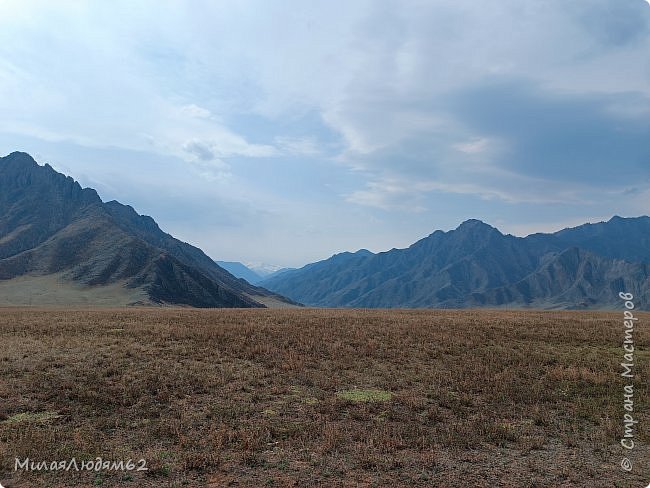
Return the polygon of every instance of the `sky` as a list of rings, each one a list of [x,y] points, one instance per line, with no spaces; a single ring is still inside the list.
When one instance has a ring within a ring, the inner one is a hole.
[[[524,235],[622,216],[650,215],[650,4],[644,0],[401,0],[309,1],[261,0],[113,1],[109,2],[4,0],[0,2],[0,155],[20,150],[97,190],[104,201],[117,200],[153,217],[164,231],[200,247],[214,259],[297,267],[339,252],[367,248],[375,252],[408,245],[438,229],[451,230],[468,218],[478,218],[509,234]]]

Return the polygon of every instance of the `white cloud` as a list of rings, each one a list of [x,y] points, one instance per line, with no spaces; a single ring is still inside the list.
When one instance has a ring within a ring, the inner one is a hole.
[[[461,143],[455,144],[452,147],[463,153],[471,155],[478,155],[483,154],[489,152],[494,144],[489,138],[474,138],[472,139]]]
[[[451,174],[440,180],[423,179],[417,180],[396,176],[383,178],[368,182],[364,189],[353,192],[345,197],[348,202],[364,206],[379,208],[383,210],[396,210],[416,212],[433,211],[431,197],[442,194],[452,194],[478,198],[485,201],[497,200],[511,204],[562,205],[589,205],[592,198],[589,186],[570,183],[561,183],[523,176],[494,168],[473,168],[477,182],[463,176],[463,171],[459,170],[457,174]]]
[[[194,104],[190,104],[182,107],[181,109],[183,112],[191,117],[203,119],[210,118],[212,114],[210,111],[202,107],[200,107]]]
[[[196,140],[186,142],[183,146],[183,150],[191,154],[197,158],[202,161],[210,161],[215,159],[215,155],[211,148],[207,145],[201,142]]]
[[[412,212],[420,212],[426,210],[420,203],[421,198],[420,194],[413,189],[405,186],[396,181],[372,181],[367,184],[365,189],[356,191],[347,196],[347,202],[369,207],[373,207],[388,211],[393,210],[398,210]]]
[[[313,137],[276,137],[274,140],[275,145],[281,153],[282,153],[294,156],[318,156],[322,154],[321,144]]]
[[[32,2],[6,4],[0,22],[0,107],[4,115],[0,128],[8,132],[68,141],[95,147],[117,147],[136,150],[153,150],[165,155],[185,156],[184,146],[196,138],[213,147],[220,158],[232,156],[265,157],[274,152],[272,145],[248,144],[245,136],[233,132],[223,123],[222,118],[200,103],[183,103],[186,96],[173,85],[187,81],[193,75],[172,71],[177,68],[147,49],[152,46],[165,50],[182,53],[188,41],[185,28],[175,29],[186,11],[182,4],[172,4],[160,11],[157,5],[144,3],[138,6],[117,2],[108,10],[97,4]],[[208,59],[191,59],[183,54],[180,65],[204,62]],[[152,21],[151,12],[154,8],[160,13],[159,22]]]

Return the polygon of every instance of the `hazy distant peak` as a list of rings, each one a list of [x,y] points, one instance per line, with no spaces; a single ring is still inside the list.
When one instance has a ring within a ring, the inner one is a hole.
[[[251,270],[257,274],[261,277],[269,276],[281,270],[286,269],[285,267],[278,265],[271,264],[259,262],[246,262],[242,264]]]

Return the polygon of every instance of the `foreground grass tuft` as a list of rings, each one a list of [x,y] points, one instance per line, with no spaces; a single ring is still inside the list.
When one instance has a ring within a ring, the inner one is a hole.
[[[342,399],[353,402],[383,402],[391,400],[393,395],[390,392],[381,390],[371,390],[353,389],[339,392],[338,391],[337,396]]]
[[[44,411],[46,412],[24,412],[16,414],[9,416],[6,420],[2,421],[7,424],[34,423],[35,422],[47,422],[61,417],[55,412]]]

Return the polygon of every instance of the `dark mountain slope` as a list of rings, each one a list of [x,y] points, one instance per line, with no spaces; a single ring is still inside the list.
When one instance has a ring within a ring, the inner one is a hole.
[[[503,235],[495,228],[476,220],[469,220],[460,225],[456,230],[448,232],[437,231],[406,249],[394,249],[383,253],[341,254],[324,261],[263,281],[263,286],[310,305],[328,306],[379,307],[424,307],[438,305],[443,302],[461,302],[470,291],[482,290],[507,284],[525,277],[538,264],[540,257],[530,250],[524,239]]]
[[[184,264],[199,269],[210,278],[222,285],[235,289],[252,296],[271,296],[268,290],[254,286],[244,280],[235,277],[217,264],[200,249],[196,247],[181,241],[162,231],[151,217],[138,215],[133,208],[115,201],[111,201],[103,205],[108,214],[112,216],[116,224],[126,232],[139,238],[153,246],[164,250]]]
[[[125,288],[143,289],[151,302],[206,307],[265,307],[257,298],[263,299],[265,304],[291,303],[281,297],[237,279],[218,266],[200,250],[161,231],[152,218],[138,215],[132,208],[113,202],[104,204],[94,190],[82,189],[75,181],[56,172],[50,166],[38,166],[28,154],[14,153],[0,160],[0,279],[6,280],[26,276],[60,275],[63,280],[92,287],[99,287],[121,283]]]
[[[650,217],[645,216],[634,218],[623,218],[615,215],[610,221],[591,224],[585,224],[577,227],[565,229],[553,234],[565,247],[573,246],[589,250],[602,256],[614,259],[620,259],[632,262],[641,262],[650,264]]]
[[[634,289],[644,294],[648,284],[643,265],[622,262],[623,258],[650,256],[650,246],[645,227],[650,219],[646,218],[613,220],[585,228],[570,229],[554,234],[537,234],[522,238],[502,234],[496,229],[477,220],[468,220],[454,230],[447,232],[437,231],[406,249],[397,249],[373,255],[354,256],[346,253],[261,282],[265,287],[309,305],[339,307],[404,307],[531,306],[572,308],[585,306],[596,307],[610,306],[616,303],[616,290]],[[620,233],[623,229],[637,241],[630,251]],[[591,252],[577,251],[576,255],[567,251],[575,247],[573,242],[578,242]],[[602,250],[605,256],[598,256],[598,250]]]
[[[304,301],[294,298],[297,302],[318,306],[322,303],[326,306],[337,306],[359,295],[358,290],[348,288],[354,286],[366,276],[366,270],[363,265],[367,259],[374,255],[366,250],[361,250],[355,253],[346,252],[335,255],[327,260],[310,264],[301,269],[289,270],[271,277],[263,282],[279,288],[288,288],[296,296],[300,296]]]
[[[56,172],[50,166],[40,167],[28,154],[16,152],[0,159],[0,259],[13,255],[36,246],[73,221],[82,210],[90,206],[101,204],[101,200],[95,191],[90,189],[83,189],[72,179]]]
[[[588,251],[572,247],[552,257],[538,269],[522,280],[514,284],[490,290],[483,293],[474,293],[467,301],[470,306],[492,305],[499,306],[515,303],[538,308],[557,308],[570,309],[593,308],[620,308],[621,302],[618,296],[619,291],[632,292],[638,305],[650,304],[650,266],[642,264],[604,258]]]

